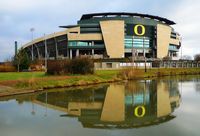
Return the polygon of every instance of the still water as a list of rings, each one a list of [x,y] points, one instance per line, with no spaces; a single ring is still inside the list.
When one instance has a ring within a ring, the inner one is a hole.
[[[129,82],[106,84],[94,86],[90,86],[79,88],[73,88],[54,90],[49,90],[46,92],[36,94],[16,96],[14,97],[0,98],[0,136],[145,136],[149,135],[156,136],[200,136],[200,130],[200,77],[196,76],[187,76],[189,77],[169,78],[165,78],[154,80],[129,81]]]

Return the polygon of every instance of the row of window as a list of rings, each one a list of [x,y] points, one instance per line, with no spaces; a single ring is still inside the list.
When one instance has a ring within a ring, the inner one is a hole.
[[[71,47],[76,46],[92,46],[92,42],[82,42],[70,41],[69,43],[68,41],[68,46],[73,46]]]
[[[124,41],[126,49],[127,48],[133,48],[131,47],[138,48],[144,48],[142,47],[146,48],[149,48],[150,46],[150,41],[149,39],[137,38],[132,39],[130,38],[126,38]],[[102,45],[103,47],[103,44],[95,44],[91,42],[86,42],[82,41],[76,42],[78,41],[69,41],[68,44],[69,47],[84,47],[98,45]]]
[[[178,49],[177,45],[170,44],[168,50],[174,51],[178,51]]]
[[[128,39],[126,38],[124,42],[125,44],[125,48],[149,48],[150,46],[150,40],[148,39]],[[85,42],[81,41],[83,42],[79,41],[80,42],[73,41],[69,41],[68,44],[69,47],[82,47],[95,46],[96,44],[92,45],[94,44],[91,42]],[[178,51],[178,49],[176,45],[170,44],[169,47],[168,51],[169,50],[174,51]],[[100,46],[105,46],[102,44],[97,44],[98,46],[102,45]]]
[[[126,47],[131,48],[133,47],[138,48],[136,47],[140,48],[144,48],[142,47],[149,48],[150,46],[150,41],[149,39],[145,39],[139,38],[141,39],[137,38],[138,39],[134,38],[134,39],[127,38],[124,40],[125,46]],[[69,41],[68,44],[68,46],[74,47],[72,46],[81,46],[79,47],[84,46],[82,47],[87,46],[93,46],[93,43],[92,42],[88,42],[78,41],[80,42],[74,41]],[[169,50],[178,50],[177,45],[170,44],[169,46]],[[99,45],[104,45],[102,44],[96,44]],[[96,45],[95,43],[94,45]]]
[[[149,48],[150,46],[150,40],[147,38],[125,38],[124,42],[125,44],[125,48],[134,48],[132,47],[137,48]]]
[[[86,41],[88,42],[80,41],[76,42],[78,41],[69,41],[68,44],[69,47],[84,47],[97,46],[101,47],[102,46],[103,48],[104,44],[100,42],[94,42],[96,43],[89,41],[90,42]]]

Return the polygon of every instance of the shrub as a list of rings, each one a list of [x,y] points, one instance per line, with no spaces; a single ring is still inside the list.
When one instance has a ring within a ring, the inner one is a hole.
[[[196,61],[200,61],[200,54],[196,54],[194,57],[195,62]]]
[[[3,64],[5,65],[0,65],[0,72],[15,72],[16,70],[14,66],[10,65],[7,65]]]
[[[44,60],[39,60],[35,59],[37,60],[33,60],[29,68],[32,70],[30,71],[45,71],[44,62],[45,64]]]
[[[73,74],[93,74],[94,72],[94,64],[92,60],[88,58],[76,58],[72,60],[71,61],[71,67],[70,72]]]
[[[20,49],[16,55],[14,57],[12,62],[14,66],[15,66],[18,71],[21,71],[26,69],[26,71],[29,67],[31,63],[31,61],[29,57],[28,56],[27,52],[25,50],[21,49]]]
[[[67,74],[70,73],[69,69],[70,65],[70,61],[68,60],[48,60],[47,65],[47,72],[48,74],[57,75]]]
[[[50,74],[56,75],[59,74],[57,75],[70,74],[93,74],[94,72],[94,64],[92,60],[88,58],[74,58],[76,59],[68,60],[49,60],[47,63],[47,73]]]
[[[163,56],[163,60],[168,61],[166,60],[171,60],[173,59],[169,56],[165,56],[164,58]]]
[[[132,68],[127,68],[129,69],[124,69],[119,72],[118,76],[119,78],[127,80],[128,79],[136,79],[144,76],[144,71],[140,69]]]

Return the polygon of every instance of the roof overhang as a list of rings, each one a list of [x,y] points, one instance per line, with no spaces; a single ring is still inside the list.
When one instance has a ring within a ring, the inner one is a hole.
[[[72,28],[80,26],[78,25],[69,25],[65,26],[58,26],[61,28]]]
[[[157,16],[146,14],[135,13],[119,12],[107,12],[105,13],[98,13],[84,14],[82,15],[81,20],[92,19],[90,18],[99,17],[107,17],[112,16],[110,17],[117,16],[123,16],[138,17],[147,18],[157,20],[165,23],[169,25],[172,25],[177,24],[173,21],[169,20],[168,19]]]

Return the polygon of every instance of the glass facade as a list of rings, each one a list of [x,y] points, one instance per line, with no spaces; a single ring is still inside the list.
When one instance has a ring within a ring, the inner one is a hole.
[[[76,46],[81,47],[81,46],[85,47],[86,46],[91,46],[92,44],[92,42],[81,42],[73,41],[69,41],[68,44],[69,47],[73,47]]]
[[[125,101],[126,105],[136,104],[137,105],[147,103],[145,104],[149,103],[150,99],[150,93],[149,92],[145,93],[145,94],[144,96],[144,92],[140,92],[142,93],[132,95],[128,95],[125,97]]]
[[[144,37],[139,38],[133,37],[135,38],[125,38],[124,45],[125,43],[125,48],[134,48],[132,47],[137,48],[144,48],[142,47],[146,48],[150,48],[150,39],[148,38],[142,38]]]
[[[90,41],[68,41],[68,47],[73,48],[81,48],[79,47],[86,48],[104,48],[104,44],[97,43]]]
[[[167,50],[174,51],[178,51],[177,45],[170,44],[169,47],[169,49]]]

